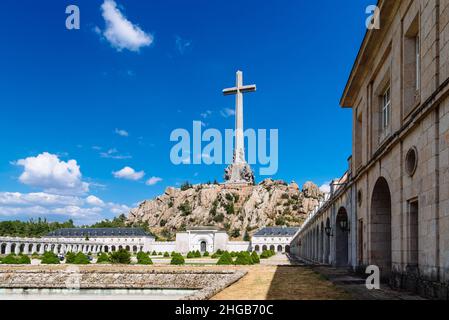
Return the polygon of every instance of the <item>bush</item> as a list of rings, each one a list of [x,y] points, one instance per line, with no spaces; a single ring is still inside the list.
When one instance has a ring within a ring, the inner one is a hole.
[[[185,264],[185,261],[182,255],[178,254],[177,254],[173,256],[171,260],[171,265],[181,265]]]
[[[207,251],[205,251],[203,255],[203,257],[209,257],[209,252]]]
[[[224,253],[223,250],[219,249],[216,251],[216,254],[221,255]]]
[[[40,258],[40,256],[37,252],[33,252],[31,257],[34,259]]]
[[[221,212],[220,214],[215,215],[213,219],[214,222],[219,223],[224,221],[224,216]]]
[[[127,250],[123,249],[119,249],[119,250],[110,254],[110,262],[114,264],[130,264],[131,260],[131,255]]]
[[[153,256],[157,256],[157,255],[156,251],[154,251],[150,254]]]
[[[251,258],[254,264],[258,264],[260,263],[260,259],[257,253],[258,252],[253,251],[251,255]]]
[[[148,254],[141,251],[137,253],[137,263],[143,265],[150,265],[154,263],[152,261]]]
[[[191,214],[192,212],[192,207],[191,207],[189,202],[186,200],[184,203],[179,206],[178,207],[178,211],[179,209],[182,213],[181,216],[187,216]]]
[[[195,257],[194,253],[190,251],[189,253],[188,251],[187,258],[190,259]]]
[[[20,254],[17,256],[14,254],[10,254],[3,258],[1,263],[4,264],[31,264],[31,261],[29,257],[25,255]]]
[[[59,264],[60,262],[60,261],[57,255],[52,252],[48,251],[44,253],[41,260],[41,264]]]
[[[252,260],[251,255],[248,253],[250,252],[239,252],[235,261],[235,264],[238,265],[250,265],[254,264]]]
[[[172,251],[170,255],[172,257],[176,255],[177,253],[174,251]]]
[[[230,256],[234,258],[238,256],[237,255],[238,253],[233,251],[229,254],[232,255]]]
[[[181,191],[185,191],[193,187],[187,180],[186,182],[181,185]]]
[[[265,259],[270,258],[270,257],[275,255],[275,252],[272,250],[264,250],[260,256],[261,259]]]
[[[87,255],[83,254],[82,252],[78,252],[75,256],[73,262],[73,264],[89,264],[90,262],[90,261]]]
[[[217,265],[232,265],[234,264],[233,260],[231,256],[228,252],[224,252],[220,257],[217,263]]]
[[[73,264],[75,260],[76,254],[72,252],[67,252],[65,258],[65,262],[68,264]]]
[[[201,254],[199,250],[198,250],[194,252],[194,257],[197,258],[201,258]]]
[[[236,229],[233,230],[231,234],[232,239],[233,238],[237,238],[240,237],[240,230],[236,228]]]
[[[97,263],[101,264],[108,263],[110,262],[108,254],[107,254],[103,252],[101,253],[100,254],[97,259]]]
[[[220,257],[220,255],[216,253],[213,253],[211,256],[212,259],[215,259]]]
[[[167,258],[171,256],[170,255],[168,252],[165,252],[163,256],[163,257]]]

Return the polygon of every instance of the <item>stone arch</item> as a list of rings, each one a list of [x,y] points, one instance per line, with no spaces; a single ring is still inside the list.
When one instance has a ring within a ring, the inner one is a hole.
[[[109,246],[105,246],[104,248],[104,252],[107,253],[109,252]]]
[[[6,254],[6,252],[7,244],[5,243],[1,243],[0,248],[0,254]]]
[[[200,243],[200,252],[205,253],[203,252],[207,251],[207,242],[206,240],[202,240]]]
[[[270,250],[275,251],[275,246],[274,245],[270,245]]]
[[[33,252],[33,244],[28,244],[27,252],[30,254],[34,253]]]
[[[131,250],[130,246],[128,244],[125,249],[126,249],[126,251],[130,252]]]
[[[267,246],[265,245],[263,245],[262,248],[263,251],[266,251],[267,250]]]
[[[391,195],[389,185],[385,178],[380,177],[377,181],[372,192],[370,218],[370,263],[379,267],[381,271],[381,276],[383,279],[388,278],[391,272],[392,264],[392,251],[391,208]]]
[[[277,252],[282,252],[283,250],[282,245],[278,245],[277,248]]]
[[[285,248],[285,253],[290,253],[290,245],[286,245]]]
[[[321,221],[320,228],[320,262],[325,262],[325,238],[324,227],[324,223],[325,222]]]
[[[256,245],[254,249],[254,251],[259,252],[260,250],[260,246],[258,245]]]
[[[111,247],[111,252],[115,252],[116,251],[116,247],[114,246]]]
[[[133,252],[136,253],[137,251],[137,246],[133,246]]]
[[[349,252],[348,247],[349,233],[349,229],[345,229],[341,226],[345,223],[349,226],[349,219],[347,211],[344,207],[341,207],[337,213],[336,222],[336,265],[342,267],[347,266],[348,264]]]
[[[329,234],[330,235],[326,235],[325,255],[325,263],[329,264],[330,262],[330,245],[331,235]],[[326,222],[326,229],[332,232],[331,229],[331,225],[329,217],[327,217]]]
[[[12,243],[10,249],[10,253],[15,254],[16,252],[16,247],[17,247],[16,243]]]
[[[25,251],[25,243],[24,245],[23,243],[19,245],[19,253],[24,253]]]

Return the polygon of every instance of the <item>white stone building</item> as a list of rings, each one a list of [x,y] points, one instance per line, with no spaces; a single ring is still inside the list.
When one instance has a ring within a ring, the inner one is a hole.
[[[248,251],[252,248],[250,242],[240,241],[230,241],[226,232],[213,227],[196,227],[183,232],[177,233],[175,241],[169,242],[165,242],[155,241],[155,237],[147,233],[143,229],[137,228],[81,228],[61,229],[51,232],[47,236],[39,238],[0,237],[0,254],[5,255],[12,253],[18,254],[21,253],[28,254],[37,253],[41,254],[47,251],[53,252],[57,254],[63,254],[67,252],[81,252],[88,253],[113,252],[122,249],[135,253],[139,251],[150,252],[156,251],[157,253],[174,251],[184,254],[189,252],[198,250],[203,253],[207,251],[211,253],[218,250],[239,251]]]
[[[267,227],[260,230],[252,237],[251,244],[253,250],[259,253],[263,252],[265,250],[272,250],[279,253],[290,253],[290,244],[293,238],[297,233],[300,229],[297,227]]]

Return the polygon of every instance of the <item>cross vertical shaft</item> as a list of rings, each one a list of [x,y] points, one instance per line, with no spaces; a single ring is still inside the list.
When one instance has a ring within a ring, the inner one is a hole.
[[[236,87],[223,90],[224,95],[229,95],[236,94],[235,119],[235,130],[234,153],[234,164],[242,164],[246,163],[245,157],[244,142],[244,131],[243,108],[243,93],[256,91],[256,85],[243,86],[243,75],[242,71],[237,71],[236,76]]]

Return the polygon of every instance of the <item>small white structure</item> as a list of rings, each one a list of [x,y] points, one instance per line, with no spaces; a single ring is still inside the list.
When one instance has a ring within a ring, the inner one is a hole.
[[[278,253],[290,253],[290,245],[293,238],[300,229],[299,227],[267,227],[258,231],[252,238],[251,245],[253,250],[259,253],[263,252],[265,250],[272,250]]]

